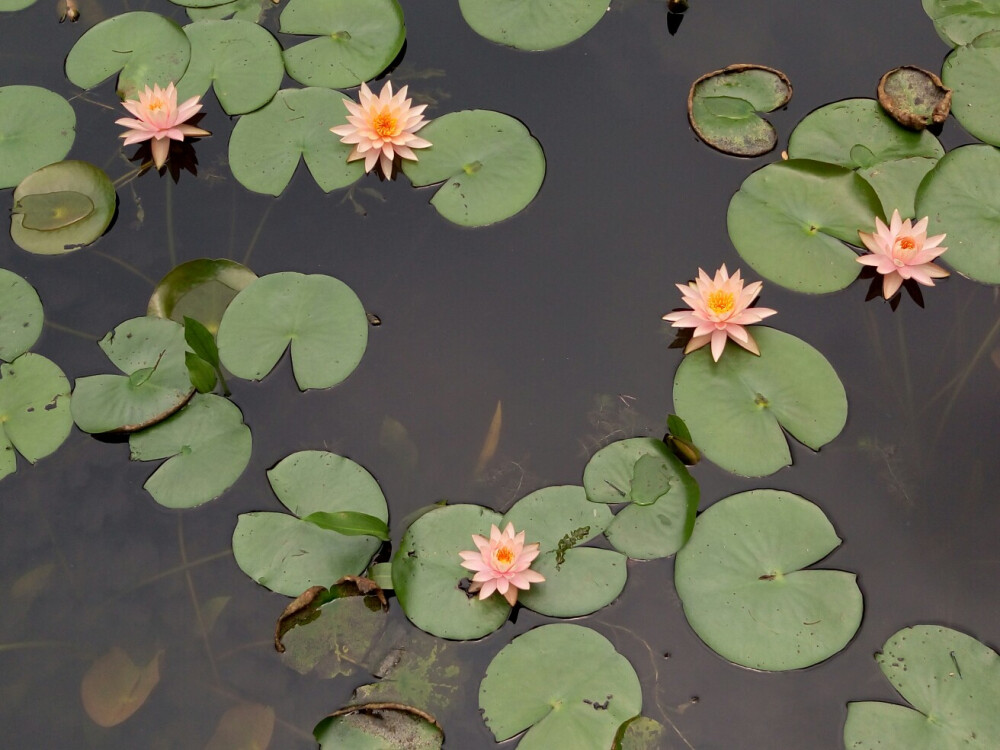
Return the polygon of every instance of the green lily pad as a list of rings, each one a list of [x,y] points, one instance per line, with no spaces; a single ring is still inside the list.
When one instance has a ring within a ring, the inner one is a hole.
[[[185,361],[186,346],[183,327],[172,321],[153,317],[143,317],[124,321],[98,343],[112,363],[126,375],[97,375],[77,378],[71,407],[73,419],[84,432],[99,433],[115,431],[129,432],[145,428],[160,421],[176,411],[188,401],[193,392]]]
[[[792,96],[792,87],[787,77],[778,70],[757,65],[739,64],[706,74],[693,83],[688,96],[688,115],[690,124],[700,138],[708,145],[725,153],[740,156],[759,156],[772,150],[777,143],[777,135],[772,125],[758,116],[756,112],[770,112],[786,104]]]
[[[706,346],[684,357],[675,375],[673,395],[676,411],[688,425],[695,442],[707,458],[727,470],[747,476],[764,476],[792,463],[783,428],[814,451],[834,439],[846,424],[847,402],[844,387],[833,368],[821,353],[797,337],[774,329],[755,326],[752,332],[762,354],[756,356],[739,347],[730,346],[717,363],[713,361]]]
[[[861,750],[880,748],[884,750],[954,750],[1000,748],[1000,715],[996,710],[1000,702],[1000,656],[988,646],[965,634],[945,627],[926,625],[919,625],[900,630],[889,639],[875,658],[885,676],[913,708],[876,701],[849,702],[844,734],[845,748]]]
[[[190,54],[190,43],[182,28],[171,20],[152,12],[130,12],[108,18],[89,29],[77,40],[66,58],[65,71],[68,79],[77,86],[86,89],[92,88],[118,71],[117,92],[122,99],[138,99],[138,91],[155,84],[164,86],[181,78],[188,65]]]
[[[229,144],[230,165],[236,179],[251,191],[278,196],[290,182],[301,155],[317,184],[326,192],[353,184],[364,172],[362,159],[347,163],[352,148],[330,132],[330,128],[344,123],[345,114],[344,95],[325,88],[282,89],[264,108],[240,118],[233,130]]]
[[[345,576],[361,574],[381,545],[379,540],[369,536],[346,536],[301,519],[315,512],[357,511],[388,521],[388,511],[384,496],[377,483],[367,470],[349,459],[322,451],[300,451],[285,458],[268,471],[268,479],[279,500],[294,515],[272,512],[241,513],[233,537],[233,553],[239,567],[258,583],[280,594],[294,597],[314,585],[328,586]]]
[[[447,114],[434,120],[421,131],[420,135],[434,145],[420,152],[418,161],[403,160],[402,170],[415,186],[425,186],[440,182],[445,182],[430,201],[447,220],[463,226],[484,226],[511,217],[525,208],[539,191],[545,175],[546,161],[540,145],[521,122],[505,114],[486,110],[469,110]]]
[[[259,380],[271,371],[290,343],[293,373],[300,389],[327,388],[340,383],[350,375],[360,362],[367,345],[368,325],[365,311],[356,294],[344,283],[330,276],[283,272],[262,277],[241,291],[228,306],[218,330],[218,345],[222,362],[229,371],[241,378]]]
[[[182,263],[170,271],[157,285],[148,303],[147,315],[168,318],[183,324],[184,318],[189,317],[201,322],[212,334],[216,333],[225,311],[236,294],[258,279],[257,275],[246,266],[231,260],[202,258]]]
[[[821,662],[846,647],[861,623],[863,600],[854,574],[833,570],[801,570],[825,557],[842,542],[821,510],[811,502],[788,492],[766,489],[741,493],[720,500],[700,515],[689,543],[676,555],[674,583],[690,626],[709,647],[733,663],[754,669],[777,671],[802,668]]]
[[[844,243],[859,243],[858,230],[874,231],[874,218],[883,211],[879,197],[867,182],[847,168],[811,160],[795,159],[768,165],[750,175],[730,201],[727,218],[730,238],[741,256],[762,276],[790,289],[815,294],[841,290],[855,280],[861,271],[856,252]]]
[[[5,269],[0,269],[0,360],[10,362],[31,348],[40,336],[44,320],[43,307],[36,291],[28,282],[18,275]]]
[[[319,743],[321,750],[407,750],[439,750],[443,745],[444,733],[432,716],[412,707],[380,703],[372,704],[352,705],[322,720],[314,729],[314,736]]]
[[[199,8],[187,7],[188,16],[192,21],[209,20],[223,20],[229,18],[255,23],[259,23],[264,16],[265,10],[275,6],[270,0],[234,0],[223,4]]]
[[[921,130],[933,124],[943,123],[947,119],[950,109],[952,92],[942,84],[941,79],[933,73],[914,66],[902,66],[884,74],[879,82],[877,91],[879,103],[895,120],[905,127],[917,130]]]
[[[129,441],[132,460],[146,461],[167,459],[145,482],[144,487],[160,505],[172,508],[192,508],[216,498],[228,489],[241,475],[249,462],[252,442],[250,430],[243,422],[242,413],[233,403],[219,396],[197,393],[183,409],[156,425],[131,435]]]
[[[50,255],[67,253],[96,241],[106,230],[114,215],[117,199],[113,184],[105,173],[94,165],[82,161],[66,160],[45,166],[24,178],[13,193],[13,207],[11,215],[11,237],[22,249],[37,254]],[[90,206],[89,212],[81,215],[85,202]]]
[[[11,12],[24,9],[33,5],[36,0],[0,0],[0,12]]]
[[[957,48],[946,58],[942,70],[942,77],[945,84],[953,90],[953,114],[967,131],[977,138],[995,146],[1000,146],[1000,103],[996,94],[995,82],[1000,72],[1000,31],[992,31],[978,37],[966,46]]]
[[[223,109],[230,115],[247,113],[261,108],[271,100],[280,87],[285,72],[280,46],[270,32],[255,23],[239,20],[203,20],[183,27],[191,45],[190,63],[178,85],[178,101],[183,101],[193,96],[202,96],[212,86]]]
[[[621,724],[641,712],[642,698],[639,680],[632,666],[605,637],[588,628],[569,624],[553,624],[536,628],[516,638],[494,657],[480,686],[479,702],[486,724],[499,743],[527,730],[518,743],[519,750],[550,750],[554,748],[610,748]]]
[[[583,482],[589,500],[601,503],[627,503],[604,532],[615,549],[634,559],[653,559],[674,554],[687,542],[694,526],[699,499],[699,486],[681,462],[662,441],[652,438],[632,438],[611,443],[593,455],[585,468]]]
[[[44,88],[24,85],[0,86],[0,188],[12,187],[36,170],[48,164],[59,161],[68,153],[74,141],[76,120],[74,110],[63,97]]]
[[[375,77],[387,69],[402,49],[406,36],[402,9],[396,0],[290,0],[280,16],[281,33],[318,37],[286,49],[284,53],[285,66],[291,78],[305,85],[332,88],[350,88]]]
[[[953,149],[928,173],[917,194],[915,216],[931,216],[930,232],[934,234],[947,233],[947,250],[940,258],[951,267],[974,280],[991,284],[1000,284],[1000,226],[996,218],[1000,209],[1000,151],[991,146],[976,144]]]
[[[968,44],[981,34],[986,32],[1000,29],[1000,0],[968,0],[956,2],[956,0],[922,0],[923,8],[932,21],[940,37],[953,47]]]
[[[70,387],[67,379],[59,367],[43,356],[27,352],[8,363],[0,364],[0,479],[16,471],[15,449],[31,464],[52,453],[64,442],[72,427],[72,418],[70,414]]]
[[[496,3],[489,0],[460,0],[459,4],[464,18],[473,30],[490,41],[524,50],[535,51],[547,50],[565,45],[583,36],[602,19],[608,8],[607,2],[600,0],[514,0],[510,2]]]
[[[660,750],[665,747],[669,747],[667,728],[663,724],[644,716],[636,716],[620,726],[611,750]]]
[[[938,163],[938,159],[925,157],[911,157],[909,158],[882,162],[868,168],[859,168],[856,172],[870,184],[879,196],[883,209],[883,216],[891,216],[894,210],[898,210],[901,216],[911,217],[915,215],[914,202],[919,185],[930,170]]]

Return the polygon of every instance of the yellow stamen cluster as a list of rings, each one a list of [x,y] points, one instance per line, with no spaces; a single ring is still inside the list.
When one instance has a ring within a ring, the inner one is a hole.
[[[706,303],[709,310],[716,315],[722,315],[733,311],[735,304],[735,298],[732,293],[724,290],[717,290],[709,293]]]
[[[386,138],[395,136],[399,134],[398,123],[397,119],[388,112],[384,110],[376,115],[373,121],[372,126],[377,135],[382,138]]]

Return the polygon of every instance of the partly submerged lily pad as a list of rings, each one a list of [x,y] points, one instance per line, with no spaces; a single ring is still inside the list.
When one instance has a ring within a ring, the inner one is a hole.
[[[765,489],[741,493],[720,500],[700,515],[689,543],[675,556],[675,585],[690,626],[710,648],[734,663],[751,668],[772,671],[803,668],[825,660],[845,647],[860,626],[863,607],[862,595],[854,574],[833,570],[801,570],[827,556],[841,541],[819,507],[797,495],[777,490]]]
[[[737,64],[707,74],[696,80],[689,91],[687,107],[690,124],[700,138],[711,147],[728,154],[748,157],[761,155],[772,150],[777,143],[777,133],[771,124],[758,116],[756,112],[770,112],[786,104],[792,96],[792,86],[787,77],[780,71],[760,65]]]
[[[1000,748],[1000,657],[993,649],[963,633],[942,626],[918,625],[900,630],[889,639],[875,657],[883,673],[912,708],[883,702],[871,701],[849,703],[844,733],[845,748],[862,750],[963,750],[970,748]]]
[[[602,19],[608,8],[607,0],[512,0],[499,3],[489,0],[460,0],[459,5],[464,18],[473,30],[490,41],[524,50],[539,51],[551,49],[565,45],[583,36]]]
[[[82,161],[66,160],[45,166],[24,178],[13,193],[13,208],[11,214],[11,237],[21,248],[32,253],[49,255],[67,253],[94,242],[105,232],[114,215],[117,199],[113,184],[105,173],[94,165]]]
[[[425,186],[440,182],[445,182],[430,201],[447,220],[465,226],[484,226],[511,217],[525,208],[539,191],[545,175],[546,163],[541,146],[520,121],[502,113],[485,110],[468,110],[447,114],[434,120],[419,132],[433,147],[419,152],[419,161],[403,160],[402,170],[415,186]]]
[[[44,320],[43,307],[36,291],[28,282],[18,275],[8,270],[0,268],[0,360],[10,362],[31,348],[40,336]]]
[[[308,35],[317,37],[284,50],[285,67],[292,78],[305,85],[332,88],[349,88],[376,77],[387,69],[403,47],[406,35],[402,8],[396,0],[290,0],[280,16],[280,31],[285,34]]]
[[[262,277],[241,291],[230,304],[219,327],[217,339],[222,362],[229,371],[241,378],[259,380],[269,373],[290,345],[293,373],[300,389],[327,388],[340,383],[350,375],[360,362],[367,345],[368,323],[365,311],[358,297],[346,284],[330,276],[283,272]]]
[[[323,719],[314,729],[313,733],[322,750],[428,750],[437,750],[443,746],[444,734],[440,726],[430,714],[410,706],[384,703],[368,703],[348,706]]]
[[[676,411],[687,424],[696,444],[708,459],[730,471],[747,476],[764,476],[792,463],[783,428],[798,440],[814,450],[834,439],[846,424],[847,402],[845,390],[833,367],[819,351],[795,336],[770,328],[755,326],[752,333],[760,349],[760,357],[730,343],[718,362],[714,362],[706,346],[684,357],[675,375],[673,395]]]
[[[14,85],[0,87],[0,188],[13,187],[28,175],[46,165],[63,159],[74,142],[76,120],[74,110],[64,98],[53,92],[37,86]]]
[[[552,624],[536,628],[516,638],[492,660],[480,685],[479,702],[484,720],[499,743],[527,730],[518,743],[519,750],[550,750],[554,748],[610,748],[620,725],[642,711],[642,697],[640,683],[633,667],[606,638],[589,628],[570,624]]]
[[[968,44],[981,34],[989,31],[1000,30],[1000,0],[970,0],[966,2],[953,0],[922,0],[923,8],[932,21],[940,37],[947,43],[954,47]]]
[[[951,89],[945,88],[939,76],[914,66],[903,66],[885,73],[879,82],[877,91],[879,103],[895,120],[905,127],[915,130],[921,130],[930,125],[943,123],[949,114],[952,95]]]
[[[188,508],[195,507],[218,497],[240,477],[249,462],[252,442],[249,428],[245,425],[239,408],[225,398],[209,394],[196,394],[183,409],[156,425],[131,435],[129,441],[132,460],[146,461],[167,459],[145,482],[144,487],[160,505],[173,508]]]
[[[202,258],[180,264],[170,271],[157,285],[148,303],[147,315],[168,318],[183,324],[184,318],[189,317],[201,322],[211,333],[216,333],[225,310],[237,293],[248,286],[259,277],[246,266],[231,260]]]
[[[992,31],[977,38],[966,46],[957,48],[946,58],[942,70],[942,76],[947,86],[953,89],[954,105],[953,114],[967,131],[984,142],[1000,147],[1000,100],[996,93],[996,83],[1000,70],[1000,31]]]

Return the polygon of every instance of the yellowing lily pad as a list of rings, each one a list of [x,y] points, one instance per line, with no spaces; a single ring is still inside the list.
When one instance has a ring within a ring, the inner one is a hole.
[[[28,175],[46,165],[63,159],[74,142],[76,120],[74,110],[64,98],[49,90],[34,86],[15,85],[0,87],[0,189],[15,186]]]
[[[0,360],[12,361],[31,348],[40,336],[44,320],[42,304],[35,289],[24,279],[11,271],[0,269]]]
[[[878,87],[878,99],[883,108],[900,124],[914,130],[921,130],[930,125],[943,123],[949,114],[952,95],[951,90],[943,86],[941,79],[934,74],[914,66],[903,66],[885,73],[880,80]]]

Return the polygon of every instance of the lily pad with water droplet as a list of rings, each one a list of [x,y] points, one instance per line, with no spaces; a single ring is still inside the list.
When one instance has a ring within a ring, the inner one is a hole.
[[[627,503],[604,532],[615,549],[634,559],[653,559],[672,555],[685,544],[693,528],[699,500],[699,486],[684,466],[662,441],[652,438],[633,438],[611,443],[593,455],[585,468],[583,482],[587,496],[592,502],[609,503]]]
[[[0,269],[0,360],[10,362],[31,348],[40,336],[44,320],[44,314],[41,302],[36,291],[25,279],[14,273],[5,269]]]
[[[766,489],[741,493],[720,500],[700,515],[689,543],[676,555],[674,583],[690,626],[707,645],[729,661],[754,669],[777,671],[803,668],[821,662],[844,648],[858,630],[863,612],[862,596],[854,574],[836,570],[802,570],[827,556],[841,541],[822,511],[810,501],[788,492]]]
[[[209,394],[196,394],[183,409],[156,425],[131,435],[129,441],[132,460],[145,461],[167,459],[145,482],[144,487],[160,505],[172,508],[192,508],[216,498],[228,489],[242,474],[250,459],[252,442],[249,428],[245,425],[239,408],[225,398]]]
[[[51,255],[67,253],[94,242],[104,233],[114,215],[117,198],[112,182],[103,171],[88,162],[69,160],[48,165],[27,176],[14,191],[11,218],[11,237],[22,249],[37,254]]]
[[[216,333],[224,312],[237,293],[248,286],[259,277],[245,265],[226,259],[211,259],[203,258],[182,263],[170,271],[157,285],[148,303],[147,315],[168,318],[183,324],[184,317],[190,317],[200,322],[212,333]]]
[[[296,596],[312,586],[329,586],[344,576],[361,574],[381,545],[379,540],[370,536],[349,536],[325,529],[302,519],[317,512],[355,511],[388,521],[388,511],[384,496],[376,481],[365,468],[346,458],[322,451],[300,451],[285,458],[268,471],[268,479],[279,500],[292,513],[258,512],[240,514],[233,536],[233,553],[239,567],[254,580],[273,591],[289,596]]]
[[[300,389],[327,388],[340,383],[352,373],[361,360],[367,345],[368,323],[364,308],[357,296],[346,284],[330,276],[283,272],[262,277],[241,291],[226,309],[216,337],[223,365],[237,377],[259,380],[269,373],[290,345],[293,373]]]
[[[759,357],[729,342],[719,362],[713,361],[707,346],[685,356],[675,375],[673,397],[676,411],[687,423],[695,442],[706,457],[724,469],[747,476],[764,476],[792,463],[783,429],[815,451],[838,436],[846,422],[847,402],[845,390],[833,367],[819,351],[795,336],[770,328],[755,326],[750,329],[760,349]]]
[[[952,0],[922,0],[923,8],[932,21],[940,37],[947,43],[954,47],[968,44],[981,34],[989,31],[1000,30],[1000,0],[971,0],[967,2]]]
[[[844,747],[859,750],[957,750],[1000,748],[1000,715],[996,710],[1000,702],[1000,657],[992,648],[965,634],[942,626],[919,625],[900,630],[891,637],[875,657],[884,675],[913,708],[884,702],[870,701],[849,703],[844,731]]]
[[[527,730],[518,743],[519,750],[550,750],[554,748],[610,748],[620,725],[642,711],[642,697],[640,683],[633,667],[606,638],[589,628],[570,624],[552,624],[536,628],[516,638],[492,660],[480,685],[479,702],[484,720],[499,743]]]
[[[521,122],[505,114],[486,110],[469,110],[447,114],[434,120],[420,131],[420,135],[433,144],[431,148],[419,150],[418,161],[403,160],[402,170],[415,186],[425,186],[444,182],[430,202],[448,220],[464,226],[484,226],[511,217],[525,208],[539,191],[545,175],[546,163],[541,146]]]
[[[405,40],[405,29],[402,9],[396,0],[291,0],[280,15],[280,31],[285,34],[308,35],[318,38],[287,48],[284,53],[285,66],[290,76],[304,85],[331,88],[348,88],[374,78],[387,69],[399,53]]]
[[[949,114],[952,95],[951,90],[943,86],[941,79],[934,74],[914,66],[903,66],[885,73],[879,81],[877,92],[879,103],[895,120],[905,127],[915,130],[922,130],[930,125],[943,123]]]
[[[874,218],[883,211],[879,197],[867,182],[847,168],[811,160],[796,159],[768,165],[750,175],[731,200],[727,216],[729,235],[740,255],[762,276],[790,289],[810,293],[827,293],[844,288],[856,279],[861,270],[856,252],[844,243],[860,243],[857,230],[874,231]]]
[[[53,92],[37,86],[13,85],[0,87],[0,188],[13,187],[35,170],[64,158],[74,142],[76,120],[74,110],[64,98]]]
[[[325,88],[283,89],[264,108],[240,118],[233,130],[229,145],[230,166],[236,179],[247,188],[255,192],[279,195],[289,183],[301,157],[319,186],[326,192],[352,184],[364,173],[363,160],[346,162],[353,148],[330,132],[330,128],[344,123],[347,115],[343,95]]]
[[[916,201],[916,216],[930,216],[928,231],[931,235],[947,233],[944,244],[949,248],[939,259],[971,279],[990,284],[1000,284],[1000,224],[996,221],[1000,208],[1000,151],[989,145],[975,144],[953,149],[930,171],[920,187]]]
[[[508,2],[498,3],[487,0],[460,0],[459,4],[464,18],[471,28],[482,36],[494,42],[524,50],[539,51],[551,49],[565,45],[583,36],[602,19],[608,8],[607,0],[515,0]]]
[[[120,14],[104,20],[86,31],[73,46],[65,61],[65,73],[71,82],[84,89],[92,88],[120,70],[116,89],[122,99],[138,99],[138,93],[147,85],[165,86],[180,79],[187,67],[190,57],[190,43],[182,28],[175,22],[155,13],[141,11]]]
[[[1000,31],[992,31],[977,38],[966,46],[957,48],[946,58],[942,70],[942,79],[953,91],[953,114],[967,131],[984,142],[1000,147],[1000,103],[996,94],[996,82],[1000,67]]]
[[[15,449],[31,463],[51,454],[64,442],[72,427],[70,390],[69,382],[59,367],[43,356],[27,352],[8,363],[0,364],[0,479],[16,471]]]
[[[77,378],[72,403],[72,417],[81,430],[91,433],[118,431],[129,432],[145,428],[164,419],[186,403],[193,392],[185,360],[186,346],[183,327],[170,320],[152,317],[143,317],[124,321],[98,343],[112,362],[124,375],[105,374]]]

